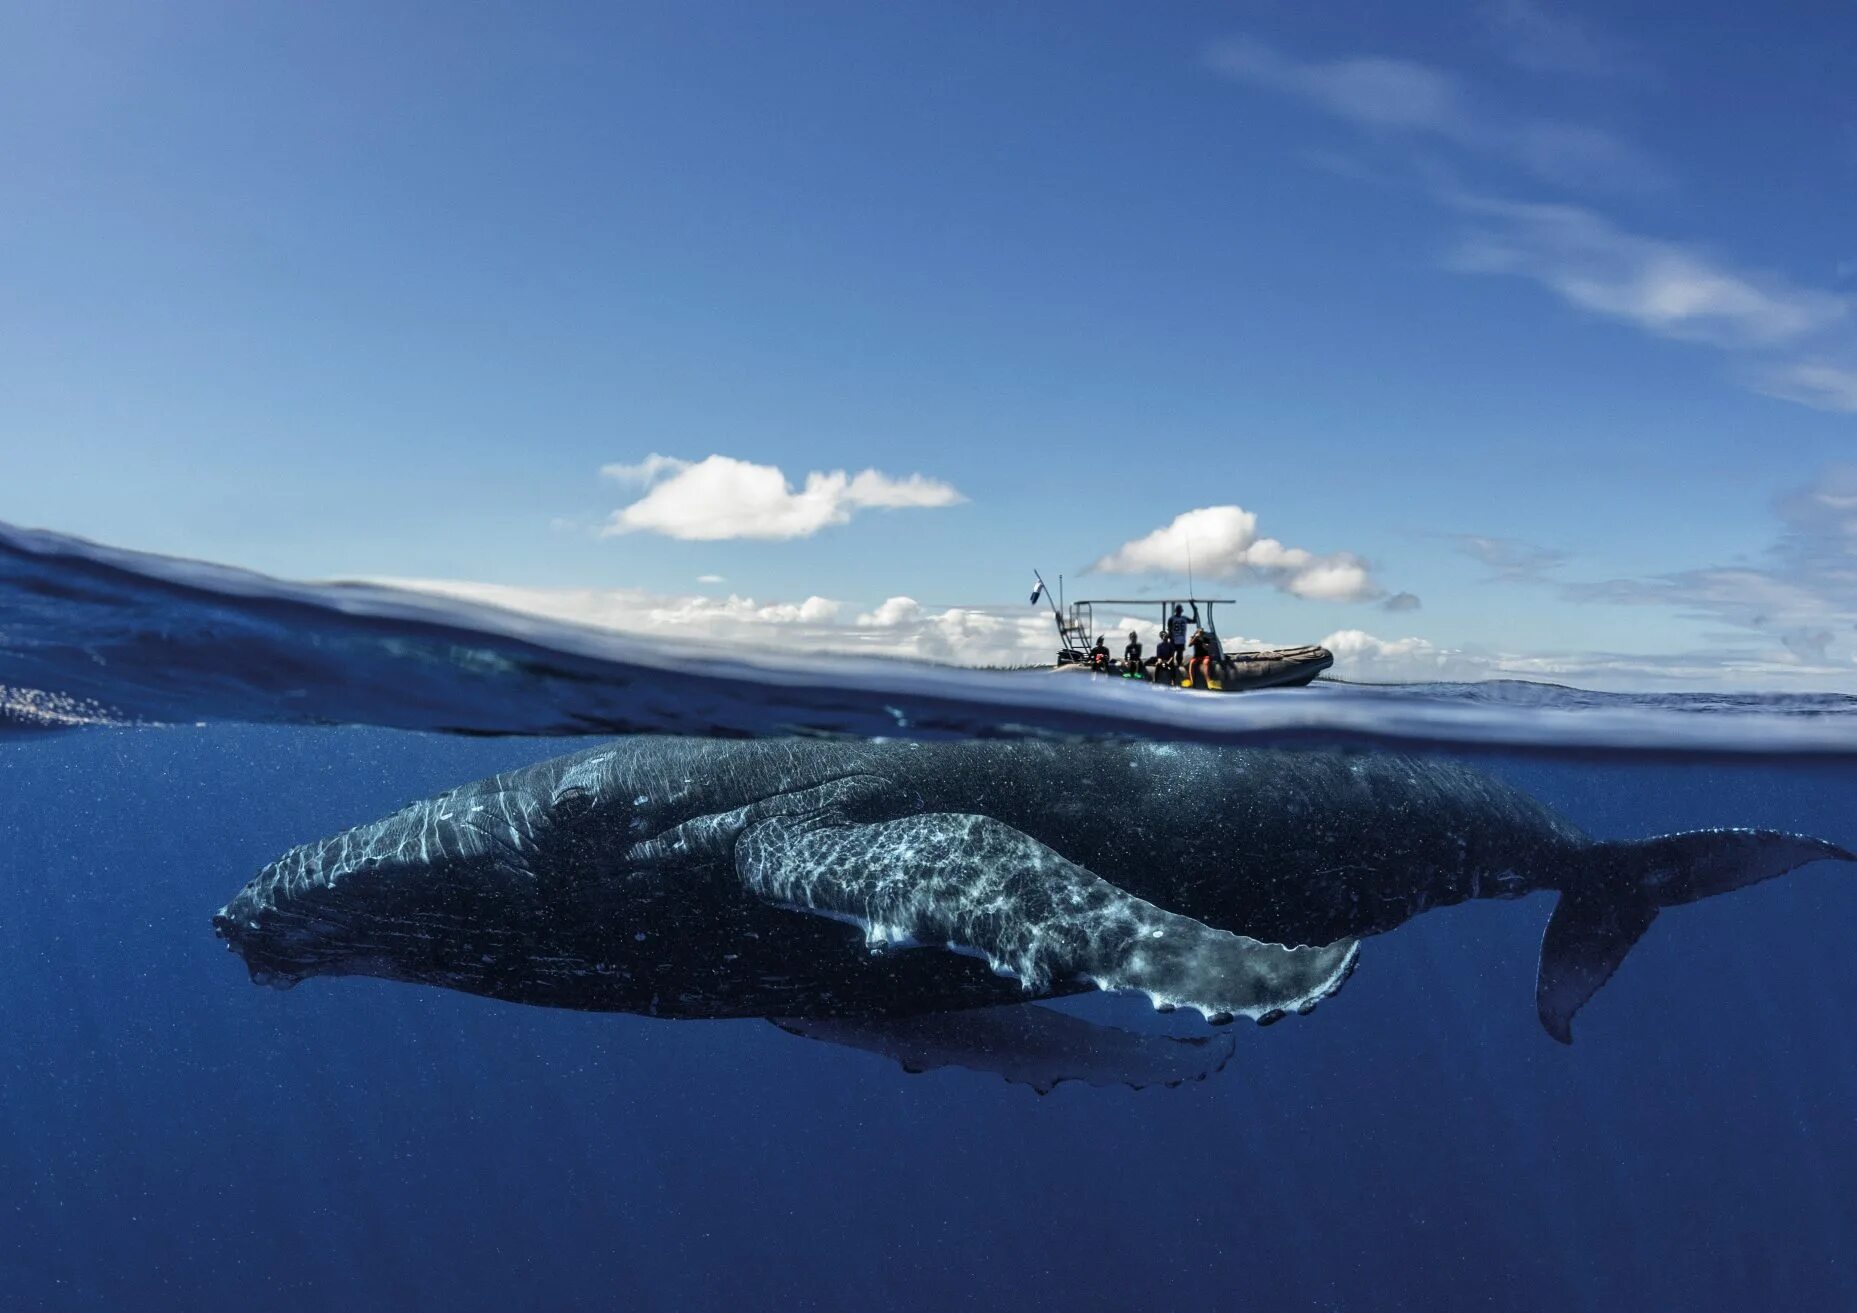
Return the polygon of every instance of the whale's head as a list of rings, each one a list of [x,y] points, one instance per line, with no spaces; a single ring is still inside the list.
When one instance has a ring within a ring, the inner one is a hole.
[[[760,796],[771,794],[777,807],[799,786],[816,784],[817,756],[780,744],[748,753],[760,770],[745,784],[713,767],[722,750],[713,744],[656,741],[598,749],[469,784],[330,838],[299,846],[263,868],[213,918],[213,927],[258,982],[284,988],[315,976],[357,975],[428,984],[527,1002],[602,1009],[652,1005],[655,980],[698,960],[719,937],[746,935],[743,916],[790,917],[743,899],[731,849]]]
[[[284,989],[316,976],[368,976],[538,1001],[563,993],[625,992],[638,946],[627,851],[636,804],[630,797],[601,799],[578,787],[544,779],[538,788],[469,786],[410,806],[373,823],[291,850],[263,868],[211,919],[215,932],[244,961],[254,982]]]
[[[411,805],[381,820],[292,850],[260,870],[211,920],[216,932],[245,962],[255,982],[286,988],[312,976],[361,975],[470,988],[495,973],[500,962],[544,946],[550,930],[548,884],[537,872],[565,869],[536,824],[521,824],[521,806],[490,808],[483,799],[453,794]]]
[[[267,866],[211,918],[216,934],[244,960],[254,981],[284,989],[312,976],[358,975],[444,984],[470,966],[487,967],[526,928],[532,930],[540,912],[523,905],[534,902],[532,882],[521,871],[494,862],[444,859],[419,854],[352,857],[329,851],[339,840],[296,849]]]

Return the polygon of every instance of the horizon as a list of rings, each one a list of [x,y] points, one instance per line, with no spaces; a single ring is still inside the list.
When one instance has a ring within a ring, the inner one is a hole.
[[[1673,25],[1645,12],[1490,0],[1388,15],[1371,7],[1187,6],[1147,16],[1106,4],[914,13],[831,5],[801,16],[740,7],[591,14],[565,6],[431,18],[343,3],[308,12],[96,5],[0,15],[8,199],[0,521],[290,578],[373,580],[666,639],[853,651],[980,665],[1050,657],[1050,613],[1023,605],[1035,566],[1075,596],[1179,587],[1230,594],[1229,643],[1331,646],[1337,676],[1359,682],[1520,678],[1590,688],[1857,692],[1857,259],[1835,163],[1857,160],[1857,109],[1824,70],[1857,18],[1810,12],[1748,41],[1744,11],[1710,2]]]

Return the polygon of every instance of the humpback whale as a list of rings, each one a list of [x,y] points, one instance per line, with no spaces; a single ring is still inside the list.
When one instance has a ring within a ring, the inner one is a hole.
[[[729,740],[637,736],[467,784],[331,838],[298,847],[264,868],[212,920],[258,982],[286,986],[316,975],[362,975],[429,984],[529,1004],[685,1018],[765,1017],[795,1033],[892,1053],[918,1069],[991,1053],[1007,1075],[1027,1052],[1077,1044],[1078,1019],[1049,1009],[998,1009],[1095,989],[1141,991],[1162,1011],[1191,1007],[1214,1023],[1306,1013],[1340,987],[1355,967],[1360,943],[1436,906],[1550,890],[1560,895],[1542,943],[1536,1000],[1542,1025],[1568,1043],[1573,1019],[1664,908],[1741,888],[1820,859],[1857,860],[1832,842],[1768,830],[1705,830],[1630,841],[1596,841],[1528,795],[1454,760],[1383,754],[1122,742]],[[1120,1033],[1096,1046],[1101,1063],[1126,1060],[1133,1083],[1185,1079],[1222,1064],[1230,1050]],[[944,1014],[967,1014],[987,1036],[959,1039]],[[1026,1079],[1048,1088],[1048,1065]]]

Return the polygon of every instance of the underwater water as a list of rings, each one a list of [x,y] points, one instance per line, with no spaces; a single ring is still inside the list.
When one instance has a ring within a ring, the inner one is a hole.
[[[278,854],[456,784],[583,747],[577,724],[727,734],[796,726],[961,736],[1011,725],[1385,750],[1394,743],[1462,756],[1605,839],[1718,826],[1774,827],[1857,847],[1857,762],[1846,700],[1610,699],[1542,689],[1323,690],[1218,700],[1170,693],[968,684],[947,671],[731,668],[686,693],[652,680],[653,652],[550,631],[513,635],[461,610],[409,615],[391,597],[349,613],[326,597],[71,552],[0,554],[0,678],[13,732],[0,740],[0,1183],[0,1306],[37,1309],[1232,1307],[1299,1309],[1857,1308],[1857,1068],[1854,868],[1831,862],[1665,913],[1581,1016],[1571,1048],[1550,1041],[1535,1018],[1534,969],[1552,894],[1433,910],[1365,944],[1358,972],[1316,1012],[1264,1030],[1240,1020],[1226,1069],[1178,1088],[1059,1087],[1048,1096],[967,1070],[910,1075],[882,1057],[790,1036],[761,1021],[678,1021],[544,1009],[368,978],[314,979],[288,991],[255,988],[209,927],[211,913]],[[1136,1030],[1204,1034],[1198,1016],[1157,1017],[1142,999],[1088,994],[1054,1006]]]

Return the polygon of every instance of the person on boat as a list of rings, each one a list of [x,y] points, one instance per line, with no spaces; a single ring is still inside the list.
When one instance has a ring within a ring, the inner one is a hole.
[[[1143,647],[1136,631],[1130,631],[1122,660],[1123,674],[1129,677],[1140,677],[1143,670]]]
[[[1192,655],[1189,667],[1188,687],[1196,687],[1199,674],[1204,670],[1207,689],[1212,687],[1216,641],[1202,629],[1195,629],[1190,642]]]
[[[1193,606],[1193,612],[1190,618],[1185,615],[1181,604],[1175,603],[1171,616],[1166,620],[1166,634],[1172,641],[1176,653],[1183,653],[1187,647],[1189,630],[1200,623],[1196,602]]]
[[[1099,671],[1106,671],[1109,660],[1109,652],[1104,636],[1098,635],[1094,645],[1090,651],[1089,658],[1092,669]]]
[[[1179,650],[1171,637],[1164,630],[1157,646],[1152,676],[1153,682],[1172,684],[1177,682]]]

